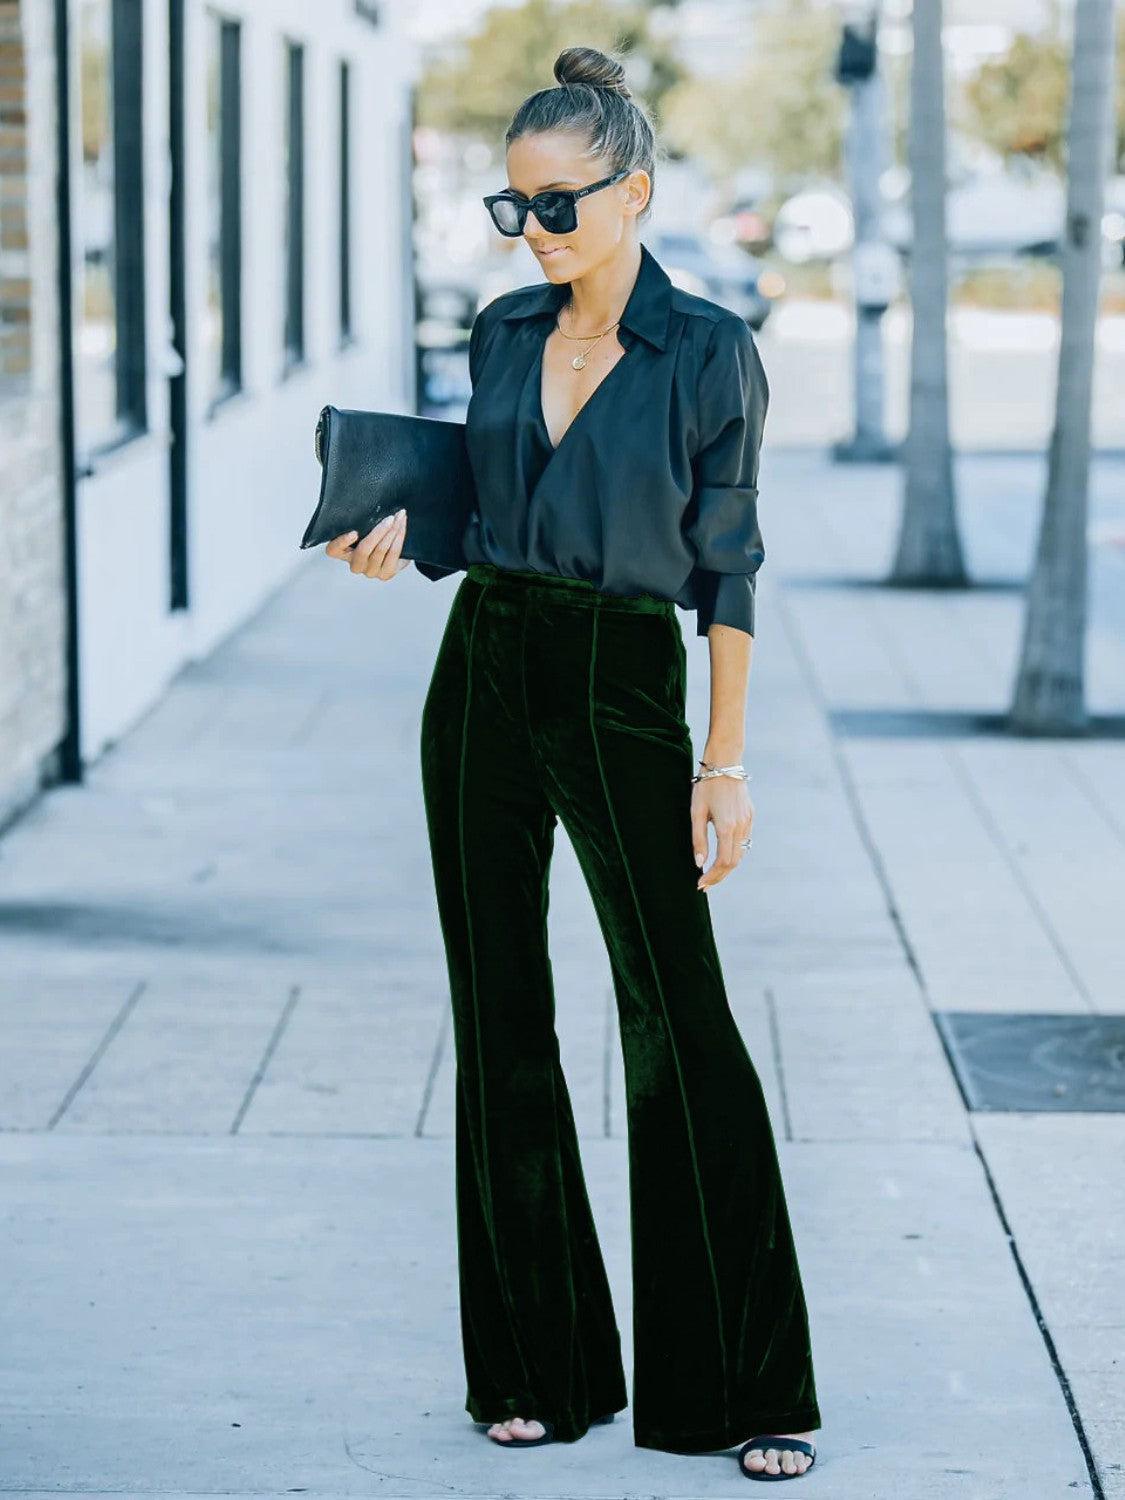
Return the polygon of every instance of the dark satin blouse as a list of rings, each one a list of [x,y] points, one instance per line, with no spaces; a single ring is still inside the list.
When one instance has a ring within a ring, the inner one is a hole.
[[[616,331],[624,352],[552,448],[540,401],[543,352],[558,310],[570,294],[567,285],[545,282],[504,293],[478,312],[468,345],[472,393],[466,414],[466,442],[478,499],[464,533],[465,560],[586,580],[609,594],[654,594],[696,611],[699,636],[717,622],[754,633],[755,575],[765,557],[757,510],[759,452],[770,390],[752,333],[741,317],[720,305],[677,288],[646,245],[641,245],[641,265]],[[423,575],[435,580],[457,570],[416,562]]]

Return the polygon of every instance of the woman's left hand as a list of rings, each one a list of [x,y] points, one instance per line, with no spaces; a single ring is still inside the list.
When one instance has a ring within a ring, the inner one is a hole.
[[[697,863],[701,869],[706,860],[708,849],[708,822],[714,822],[716,834],[716,856],[710,867],[702,871],[696,888],[702,890],[709,889],[725,878],[740,862],[746,851],[741,846],[743,840],[750,836],[755,811],[743,779],[726,776],[715,776],[693,783],[691,799],[691,820],[693,847]]]

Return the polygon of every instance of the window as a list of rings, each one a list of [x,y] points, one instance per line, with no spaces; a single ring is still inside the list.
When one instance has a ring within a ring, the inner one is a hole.
[[[209,20],[206,97],[208,188],[208,261],[206,338],[208,381],[213,405],[241,389],[241,140],[240,23],[213,16]]]
[[[285,42],[285,65],[286,129],[283,243],[285,247],[284,365],[287,370],[304,359],[304,131],[304,49],[300,44]]]
[[[76,409],[79,440],[86,453],[112,446],[144,430],[146,423],[144,321],[142,94],[142,0],[80,0],[78,12],[79,94],[81,133],[78,233],[81,267],[77,301],[76,372]]]
[[[339,324],[341,341],[348,342],[352,334],[351,283],[350,121],[350,69],[347,61],[341,61],[339,72],[339,286]]]

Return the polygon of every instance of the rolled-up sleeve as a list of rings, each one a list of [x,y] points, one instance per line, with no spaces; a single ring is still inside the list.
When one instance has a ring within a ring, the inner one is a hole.
[[[713,622],[728,625],[755,634],[755,576],[766,555],[758,522],[757,485],[760,449],[769,397],[768,381],[751,331],[743,319],[734,313],[714,322],[698,380],[698,423],[699,445],[692,462],[694,480],[692,517],[684,531],[696,554],[698,573],[697,635],[706,635]]]
[[[475,316],[470,335],[468,353],[469,372],[471,389],[475,389],[479,371],[484,321],[484,309]],[[414,566],[419,573],[432,581],[436,581],[462,569],[449,568],[415,559]]]

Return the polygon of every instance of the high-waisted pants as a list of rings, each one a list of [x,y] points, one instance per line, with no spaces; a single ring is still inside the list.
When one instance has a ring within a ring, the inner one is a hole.
[[[451,993],[456,1064],[455,1187],[461,1329],[470,1416],[486,1424],[514,1415],[553,1422],[557,1440],[577,1440],[592,1420],[628,1405],[619,1332],[585,1185],[571,1104],[560,1062],[547,934],[548,874],[556,822],[562,822],[588,886],[610,961],[624,1062],[631,1236],[634,1446],[684,1453],[720,1451],[761,1432],[798,1432],[819,1427],[807,1312],[763,1087],[728,1004],[705,891],[698,890],[690,826],[692,747],[685,716],[686,652],[674,604],[650,595],[612,596],[582,581],[473,563],[457,588],[424,701],[420,745],[425,809]]]

